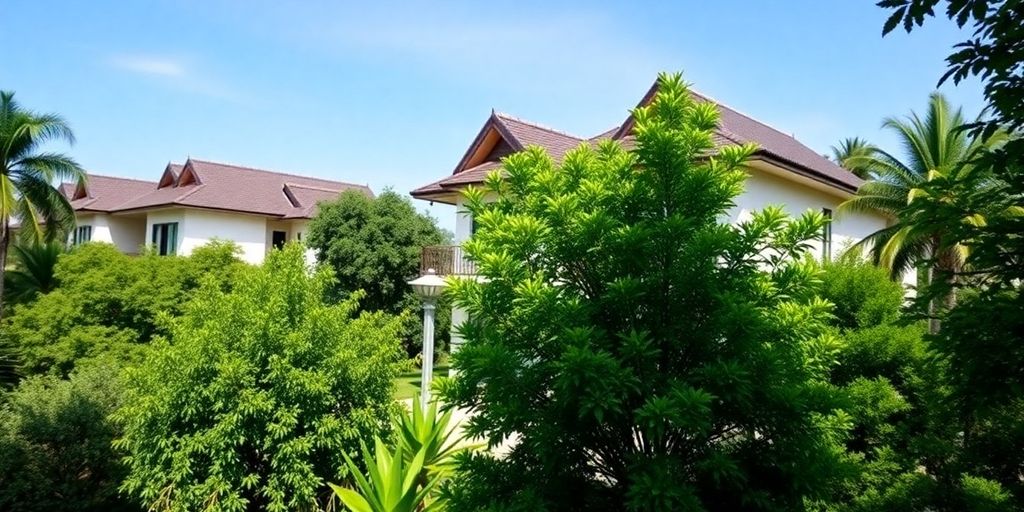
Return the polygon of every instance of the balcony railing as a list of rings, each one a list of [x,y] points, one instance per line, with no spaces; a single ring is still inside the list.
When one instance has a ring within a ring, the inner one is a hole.
[[[476,274],[476,265],[465,256],[460,246],[427,246],[422,249],[420,274],[426,274],[428,269],[433,269],[437,274],[442,276],[453,275],[472,275]]]

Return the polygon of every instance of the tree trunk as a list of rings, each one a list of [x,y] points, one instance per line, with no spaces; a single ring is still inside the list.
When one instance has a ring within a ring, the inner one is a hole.
[[[10,239],[10,234],[9,217],[4,217],[0,223],[0,320],[3,316],[4,304],[4,283],[6,272],[7,256]]]

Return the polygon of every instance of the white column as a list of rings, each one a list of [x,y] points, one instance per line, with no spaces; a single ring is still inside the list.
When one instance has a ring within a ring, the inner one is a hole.
[[[422,363],[421,390],[421,405],[424,411],[427,407],[430,400],[434,353],[434,338],[435,310],[436,302],[432,298],[424,301],[423,309],[424,311]]]

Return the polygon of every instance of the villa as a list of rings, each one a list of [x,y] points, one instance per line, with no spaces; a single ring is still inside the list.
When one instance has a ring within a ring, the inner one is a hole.
[[[125,253],[134,254],[147,244],[160,255],[188,255],[193,249],[216,239],[233,241],[241,247],[243,261],[260,264],[269,250],[292,240],[301,241],[310,219],[315,215],[318,202],[333,199],[346,190],[355,190],[372,197],[372,191],[366,186],[188,158],[184,164],[168,164],[157,182],[89,174],[83,187],[65,183],[61,189],[75,210],[77,227],[70,237],[71,244],[98,241],[112,243]]]
[[[818,210],[831,220],[814,249],[821,258],[828,259],[841,249],[888,225],[889,219],[878,213],[853,213],[832,217],[838,206],[853,195],[863,180],[801,143],[792,136],[698,93],[693,93],[697,101],[717,103],[720,113],[720,125],[715,134],[716,145],[756,143],[760,148],[749,162],[749,175],[744,191],[736,200],[736,205],[729,213],[729,222],[746,221],[752,212],[770,205],[782,205],[790,215],[797,215],[809,209]],[[474,224],[471,214],[463,208],[461,190],[470,185],[481,184],[489,173],[501,167],[501,158],[531,145],[542,146],[557,162],[570,150],[582,144],[593,144],[604,139],[618,140],[626,147],[634,144],[632,116],[627,117],[621,124],[592,137],[580,137],[501,113],[493,111],[450,175],[413,190],[410,194],[417,199],[454,205],[457,209],[454,246],[425,247],[422,254],[421,274],[431,268],[441,275],[473,275],[475,266],[461,254],[460,244],[472,235]],[[465,312],[455,307],[452,316],[452,326],[457,325],[465,319]],[[642,98],[638,106],[643,106],[654,98],[656,83]],[[453,329],[451,337],[454,350],[461,341]]]

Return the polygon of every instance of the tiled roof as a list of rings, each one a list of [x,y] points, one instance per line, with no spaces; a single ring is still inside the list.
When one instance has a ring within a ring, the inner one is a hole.
[[[863,183],[861,179],[801,143],[793,137],[698,93],[693,93],[697,100],[714,102],[720,110],[720,125],[712,137],[716,146],[753,142],[761,148],[755,155],[777,163],[797,174],[807,176],[847,192],[853,192]],[[628,149],[636,146],[632,133],[633,120],[631,116],[622,124],[588,139],[582,138],[498,112],[493,112],[489,120],[517,151],[528,145],[538,145],[546,148],[555,160],[561,160],[565,153],[583,142],[592,144],[608,138],[618,140]],[[449,194],[468,184],[481,182],[491,170],[500,167],[500,162],[490,161],[464,169],[468,157],[464,157],[452,175],[419,188],[410,193],[415,197],[429,198],[442,194]],[[644,105],[652,99],[656,91],[656,83],[648,91],[638,105]],[[474,145],[482,139],[480,135]]]
[[[560,160],[570,150],[574,148],[586,140],[542,125],[534,123],[503,113],[495,112],[494,116],[516,141],[522,146],[536,145],[546,148],[555,160]]]
[[[88,189],[91,196],[101,195],[94,199],[73,201],[72,205],[78,210],[94,210],[111,212],[170,206],[191,207],[224,210],[286,218],[310,218],[314,215],[317,202],[337,197],[342,191],[355,190],[372,196],[372,191],[366,186],[195,159],[188,159],[184,165],[171,164],[167,167],[177,178],[174,183],[158,188],[158,183],[90,175]]]
[[[109,212],[116,210],[118,206],[130,198],[137,197],[155,189],[157,184],[154,182],[135,179],[88,174],[85,185],[84,190],[80,190],[73,184],[67,183],[61,184],[61,189],[69,199],[72,206],[76,211],[86,211]]]

